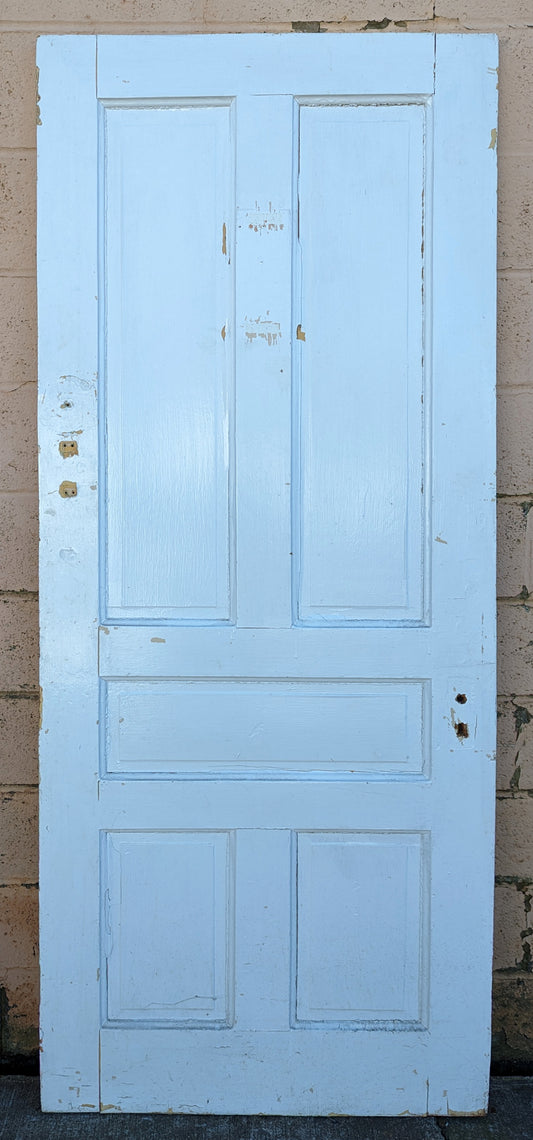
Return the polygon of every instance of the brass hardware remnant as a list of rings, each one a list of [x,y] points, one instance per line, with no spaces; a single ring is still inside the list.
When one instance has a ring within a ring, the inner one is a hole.
[[[59,493],[61,497],[66,498],[73,497],[77,496],[77,485],[75,482],[67,481],[63,481],[59,488]]]
[[[59,449],[60,453],[64,459],[79,454],[78,447],[78,442],[75,440],[62,440],[59,444]]]

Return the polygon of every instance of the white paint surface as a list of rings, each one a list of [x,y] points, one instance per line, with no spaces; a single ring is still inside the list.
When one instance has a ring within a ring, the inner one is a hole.
[[[479,1112],[486,1107],[489,1039],[494,747],[494,435],[495,153],[489,145],[496,112],[494,39],[483,36],[319,36],[59,37],[40,41],[39,215],[42,666],[41,807],[43,1106],[49,1111],[152,1111],[326,1115]],[[57,443],[71,436],[79,443],[67,472],[77,494],[60,495],[65,468]]]

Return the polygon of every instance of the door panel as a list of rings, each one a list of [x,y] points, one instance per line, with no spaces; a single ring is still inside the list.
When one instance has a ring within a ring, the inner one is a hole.
[[[224,1025],[229,1023],[230,976],[233,972],[230,950],[229,929],[233,927],[232,870],[232,843],[230,833],[123,832],[107,833],[104,857],[107,870],[102,883],[107,940],[106,1022],[120,1021],[170,1024],[179,1022]]]
[[[105,335],[101,350],[106,376],[106,440],[102,457],[107,517],[107,613],[114,619],[231,621],[234,560],[232,489],[234,402],[233,360],[225,342],[226,328],[233,306],[234,270],[221,248],[226,247],[225,220],[234,208],[234,147],[230,104],[209,107],[202,103],[153,107],[103,106],[101,130],[105,169],[103,255],[105,267]]]
[[[426,889],[427,869],[422,835],[383,833],[313,833],[298,834],[296,867],[297,895],[297,920],[295,1025],[311,1023],[319,1027],[334,1024],[374,1024],[397,1030],[401,1027],[427,1029],[426,1017],[428,911]],[[394,954],[390,954],[390,944],[383,936],[383,918],[394,934]],[[376,908],[376,895],[379,891],[380,906]]]
[[[286,682],[216,682],[110,682],[105,689],[103,714],[107,733],[104,747],[105,773],[169,776],[200,774],[217,778],[241,774],[266,775],[275,769],[279,776],[307,772],[377,775],[387,772],[420,775],[427,761],[427,718],[430,696],[427,682],[390,683]]]
[[[491,36],[328,36],[58,37],[41,41],[40,310],[43,682],[42,786],[43,1105],[48,1110],[370,1115],[483,1111],[488,1083],[494,710],[493,515],[494,189],[495,46]],[[57,443],[76,438],[79,452],[65,462]]]
[[[306,338],[299,354],[299,396],[294,438],[300,442],[300,459],[295,472],[298,494],[293,525],[299,549],[296,612],[304,624],[340,624],[359,620],[424,622],[425,493],[424,476],[426,418],[424,414],[424,226],[432,186],[425,180],[428,105],[350,106],[344,103],[299,107],[299,192],[298,239],[300,264],[301,322]]]

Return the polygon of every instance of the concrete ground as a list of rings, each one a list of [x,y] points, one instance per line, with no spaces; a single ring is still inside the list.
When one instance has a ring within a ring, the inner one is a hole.
[[[497,1077],[492,1080],[489,1114],[483,1118],[344,1118],[174,1116],[117,1114],[107,1115],[41,1114],[39,1106],[39,1086],[37,1077],[5,1076],[0,1079],[0,1140],[305,1140],[533,1140],[533,1077]]]

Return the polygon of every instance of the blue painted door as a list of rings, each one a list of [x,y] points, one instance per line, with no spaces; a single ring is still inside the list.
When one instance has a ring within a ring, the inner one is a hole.
[[[41,41],[40,240],[43,689],[42,788],[43,1103],[48,1110],[310,1114],[413,1114],[481,1111],[486,1104],[490,978],[494,643],[493,588],[494,149],[495,47],[491,37],[417,36],[59,37]]]

